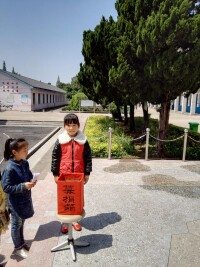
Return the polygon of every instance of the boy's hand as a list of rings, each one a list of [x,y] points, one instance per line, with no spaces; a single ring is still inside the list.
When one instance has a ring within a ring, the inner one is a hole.
[[[86,184],[87,183],[89,179],[89,175],[85,175],[84,178],[84,184]]]
[[[59,178],[59,176],[54,176],[55,183],[57,183],[57,182]]]

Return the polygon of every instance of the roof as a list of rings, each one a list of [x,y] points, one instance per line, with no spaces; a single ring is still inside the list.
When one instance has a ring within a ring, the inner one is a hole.
[[[1,72],[6,75],[24,83],[33,88],[37,88],[42,89],[53,91],[55,92],[66,93],[65,90],[59,88],[50,84],[35,80],[18,74],[14,74],[10,72],[6,71],[4,71],[0,69],[0,73]]]

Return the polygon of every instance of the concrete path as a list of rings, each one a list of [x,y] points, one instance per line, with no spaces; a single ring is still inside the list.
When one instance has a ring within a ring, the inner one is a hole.
[[[172,124],[185,128],[189,128],[189,122],[196,122],[200,124],[200,114],[192,115],[191,115],[188,113],[175,112],[172,109],[170,112],[169,123]],[[149,108],[149,113],[151,114],[151,118],[159,119],[159,114],[156,110],[155,108]],[[142,113],[141,108],[139,108],[135,110],[135,116],[142,116]],[[198,131],[199,133],[200,131],[200,126],[199,124]]]
[[[55,216],[56,206],[56,186],[50,172],[51,150],[59,132],[41,148],[29,159],[30,166],[34,172],[41,171],[41,179],[32,191],[35,211],[35,215],[25,223],[25,237],[31,246],[28,259],[22,260],[12,255],[13,245],[10,236],[10,230],[1,236],[0,263],[4,266],[42,267],[87,266],[151,267],[200,267],[200,261],[200,165],[200,161],[156,160],[121,160],[93,159],[93,170],[89,182],[85,187],[85,204],[86,216],[82,221],[83,231],[74,233],[75,238],[89,242],[91,247],[76,249],[77,255],[77,261],[73,263],[69,249],[51,253],[51,248],[64,241],[67,236],[59,233],[60,225]],[[63,120],[64,114],[55,113],[51,115],[51,120]],[[79,114],[82,128],[89,114]],[[174,119],[187,124],[188,115],[183,115],[182,119]],[[50,117],[49,113],[45,113],[47,121]]]

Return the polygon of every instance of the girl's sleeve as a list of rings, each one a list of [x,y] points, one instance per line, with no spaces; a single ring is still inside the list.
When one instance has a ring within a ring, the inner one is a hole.
[[[33,175],[30,169],[29,163],[30,162],[26,161],[27,162],[27,166],[28,178],[29,183],[32,179],[33,177]]]
[[[90,173],[92,170],[92,155],[90,146],[87,140],[84,146],[83,158],[84,160],[84,174],[86,175],[90,175]]]
[[[52,157],[51,168],[51,172],[52,172],[54,176],[59,176],[60,168],[61,153],[61,149],[59,141],[57,140],[54,146],[54,148],[52,152]]]
[[[10,194],[15,193],[19,193],[23,192],[27,190],[25,186],[25,183],[21,183],[17,184],[17,185],[12,182],[15,177],[15,175],[13,171],[14,170],[9,170],[5,169],[2,176],[2,185],[3,191]]]

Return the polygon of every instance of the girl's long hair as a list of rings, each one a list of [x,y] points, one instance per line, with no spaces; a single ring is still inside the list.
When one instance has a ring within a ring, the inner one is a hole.
[[[15,139],[11,138],[8,138],[5,143],[4,158],[6,160],[7,160],[11,157],[13,156],[12,150],[13,152],[13,150],[18,151],[23,147],[28,145],[28,142],[23,138],[17,138],[19,139],[13,138]]]

